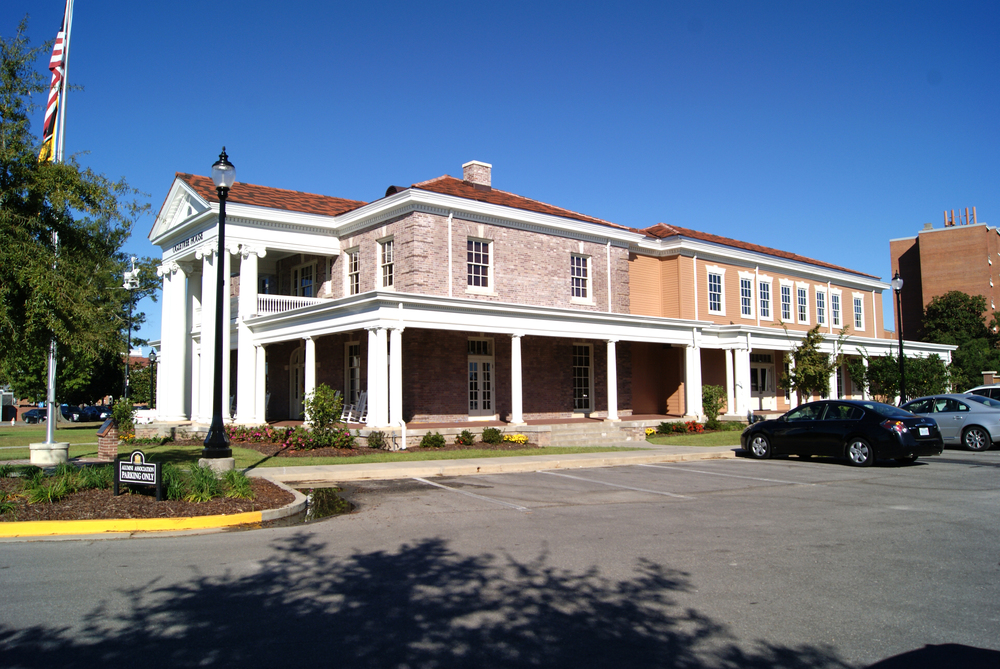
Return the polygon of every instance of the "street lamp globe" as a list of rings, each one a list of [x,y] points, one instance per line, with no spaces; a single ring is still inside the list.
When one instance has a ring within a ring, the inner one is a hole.
[[[235,166],[229,161],[224,146],[218,160],[212,165],[212,179],[217,188],[222,189],[230,189],[235,182]]]
[[[894,277],[891,281],[890,284],[893,290],[897,293],[902,289],[904,283],[903,279],[899,276],[899,272],[897,271]]]

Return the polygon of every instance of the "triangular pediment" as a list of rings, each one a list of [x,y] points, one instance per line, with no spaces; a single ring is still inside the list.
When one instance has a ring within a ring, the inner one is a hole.
[[[189,185],[179,178],[175,178],[168,194],[156,218],[148,237],[155,245],[157,240],[169,236],[171,231],[182,227],[186,221],[198,216],[211,208],[209,203],[194,191]]]

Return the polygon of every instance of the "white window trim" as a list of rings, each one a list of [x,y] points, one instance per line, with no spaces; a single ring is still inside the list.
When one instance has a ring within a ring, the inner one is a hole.
[[[362,261],[360,255],[360,246],[355,246],[348,249],[344,250],[343,254],[344,258],[344,295],[348,296],[361,293],[361,265]],[[351,293],[351,273],[350,269],[351,263],[351,254],[358,254],[358,279],[359,277],[358,293]]]
[[[570,300],[571,304],[591,305],[595,305],[593,286],[593,265],[591,257],[587,254],[572,252],[570,258],[582,258],[585,263],[586,279],[585,290],[587,297],[583,298],[572,295],[572,280],[574,278],[571,273]]]
[[[706,274],[706,294],[708,313],[715,315],[725,315],[726,311],[725,268],[712,265],[705,266]],[[720,277],[720,310],[711,310],[711,296],[709,278],[710,274],[718,274]]]
[[[794,323],[796,314],[796,299],[794,282],[790,280],[779,279],[778,308],[780,322]],[[788,287],[790,295],[789,316],[786,322],[782,307],[783,307],[781,291],[781,287]]]
[[[774,294],[772,277],[761,274],[757,278],[756,304],[760,318],[773,320],[774,308],[773,310],[774,298]],[[762,302],[761,295],[761,287],[766,284],[768,287],[768,301],[767,299],[768,314],[764,315],[760,307]]]
[[[755,278],[754,273],[750,272],[738,271],[740,281],[739,284],[740,312],[740,316],[745,319],[752,320],[756,318],[755,314],[757,313],[755,304],[756,294]],[[750,287],[750,310],[749,314],[743,314],[743,301],[742,282],[745,280],[749,281]]]
[[[297,276],[303,268],[310,267],[312,275],[312,293],[309,297],[317,297],[319,285],[317,280],[316,261],[305,262],[292,267],[292,274],[293,292],[295,296],[302,296],[299,291],[301,287],[300,282]]]
[[[830,293],[829,307],[830,311],[830,322],[833,327],[842,327],[843,319],[843,305],[842,290],[831,288]],[[833,304],[833,298],[834,294],[838,297],[840,305],[839,312],[839,319],[835,321],[833,317],[834,313],[832,306]]]
[[[825,287],[816,286],[815,289],[814,301],[816,310],[816,324],[826,326],[829,322],[829,310],[830,308],[828,296],[829,294]],[[822,320],[820,320],[819,307],[819,296],[823,295],[823,307],[824,311]]]
[[[864,293],[852,292],[852,323],[856,331],[861,332],[865,331],[866,327],[865,326]],[[860,300],[861,309],[860,328],[857,324],[857,315],[856,308],[857,300]]]
[[[810,305],[809,304],[809,284],[804,282],[795,282],[795,290],[793,294],[794,301],[793,303],[795,314],[796,322],[800,324],[804,324],[808,325],[810,323],[809,314]],[[805,319],[800,319],[801,314],[803,313],[799,308],[799,290],[804,288],[806,301],[804,312],[805,314]]]
[[[374,285],[380,290],[387,291],[395,291],[396,271],[395,263],[396,251],[394,243],[394,236],[390,235],[376,240],[376,262],[374,263],[376,276]],[[391,264],[393,268],[393,286],[383,286],[383,246],[387,243],[393,243],[393,259]]]
[[[468,263],[466,255],[466,288],[465,292],[469,294],[492,295],[496,295],[495,254],[494,240],[469,236],[466,239],[466,254],[469,241],[485,243],[488,245],[489,261],[488,266],[488,281],[490,285],[484,288],[468,285]]]

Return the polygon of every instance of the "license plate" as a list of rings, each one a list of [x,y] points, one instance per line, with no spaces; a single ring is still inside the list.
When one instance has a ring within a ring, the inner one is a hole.
[[[918,431],[920,436],[929,436],[929,428],[925,427],[920,427]]]

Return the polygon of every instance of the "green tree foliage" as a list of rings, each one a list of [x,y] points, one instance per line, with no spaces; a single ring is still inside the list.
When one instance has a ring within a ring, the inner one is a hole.
[[[29,129],[31,116],[39,111],[31,98],[46,92],[48,82],[37,69],[48,61],[51,43],[32,48],[27,38],[27,22],[25,18],[12,38],[0,37],[0,240],[0,381],[10,384],[18,396],[35,399],[44,397],[49,346],[53,338],[58,342],[57,394],[61,401],[82,392],[103,376],[92,372],[103,362],[111,361],[118,371],[123,371],[124,339],[128,313],[128,294],[121,286],[127,258],[121,250],[137,218],[149,209],[124,180],[112,181],[69,158],[62,163],[38,163],[39,144]],[[147,269],[135,300],[154,292],[158,283],[154,274]],[[86,398],[85,402],[104,394],[121,394],[112,387]],[[152,266],[152,259],[142,260],[147,268]],[[135,322],[144,321],[140,313]]]
[[[847,357],[844,362],[855,384],[863,388],[868,395],[877,401],[888,403],[894,403],[900,391],[900,385],[898,357],[893,355],[872,357],[864,353],[859,357]],[[951,381],[950,369],[938,355],[933,354],[925,358],[915,358],[907,357],[905,361],[905,372],[907,396],[911,398],[947,392]],[[867,360],[867,367],[862,360]]]
[[[702,394],[703,410],[707,418],[706,425],[709,429],[717,429],[722,426],[718,416],[722,411],[726,398],[726,389],[722,386],[705,384],[702,388]]]
[[[986,325],[986,298],[980,295],[971,296],[958,291],[951,291],[931,300],[924,312],[924,341],[956,345],[960,347],[952,354],[951,375],[954,390],[961,391],[981,384],[983,371],[1000,369],[1000,332],[998,315],[994,312],[990,326]],[[916,396],[910,389],[909,376],[907,372],[907,390],[909,396]]]
[[[825,395],[829,389],[830,378],[838,364],[837,358],[818,350],[824,339],[820,332],[819,324],[808,331],[800,344],[792,351],[785,354],[785,361],[794,360],[794,367],[781,377],[779,384],[782,389],[798,393],[805,398],[815,394]]]

